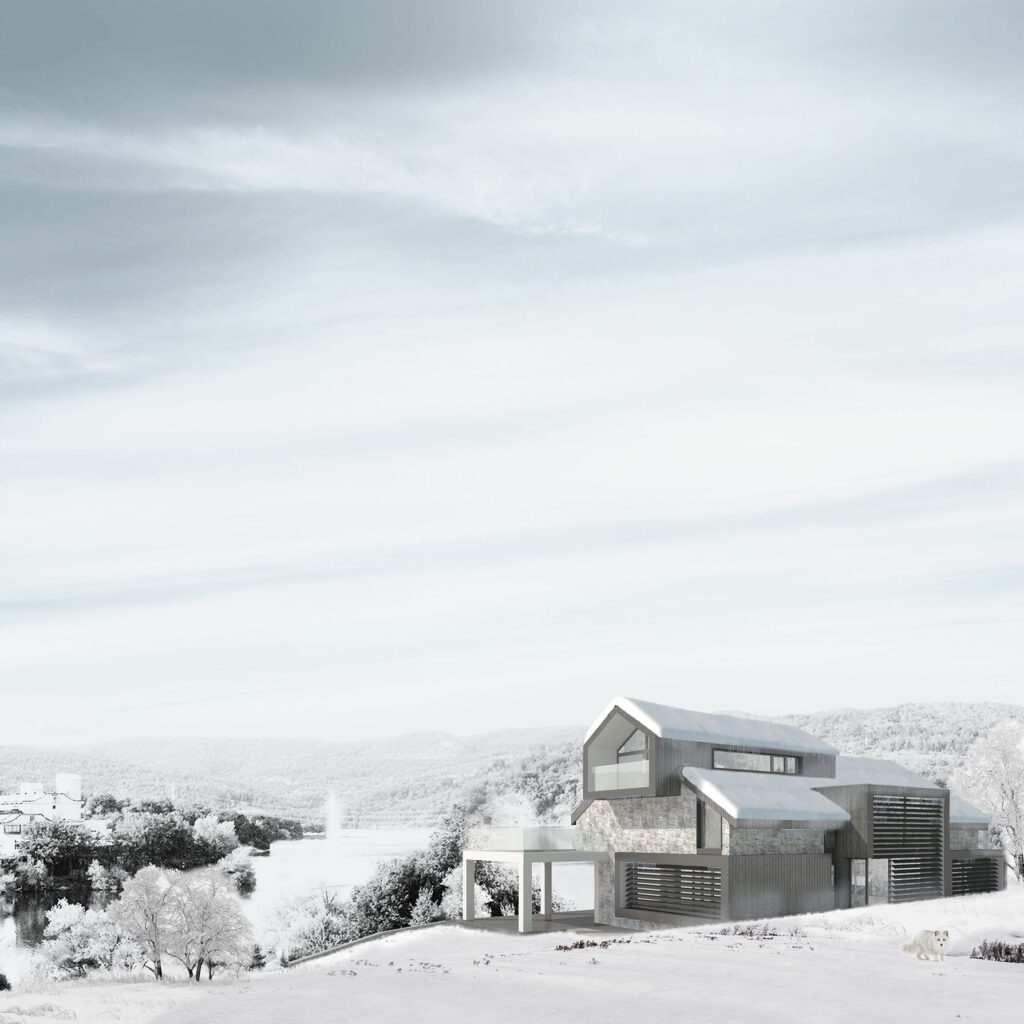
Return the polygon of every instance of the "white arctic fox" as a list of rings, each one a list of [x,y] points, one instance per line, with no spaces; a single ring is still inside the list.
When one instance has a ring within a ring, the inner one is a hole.
[[[923,930],[909,943],[902,947],[904,952],[914,953],[919,960],[928,960],[933,956],[938,960],[944,960],[944,956],[950,940],[948,930]]]

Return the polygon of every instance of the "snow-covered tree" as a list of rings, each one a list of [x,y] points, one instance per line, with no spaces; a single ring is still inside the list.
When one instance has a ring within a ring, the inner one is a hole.
[[[428,889],[424,887],[420,893],[410,912],[409,924],[413,926],[426,924],[445,919],[446,915],[439,902],[434,902]]]
[[[233,885],[220,870],[209,869],[191,873],[178,879],[169,896],[169,926],[165,933],[165,951],[184,965],[190,977],[200,982],[202,969],[206,965],[208,978],[213,978],[214,967],[235,965],[240,967],[248,965],[252,949],[252,930],[242,911],[240,901]]]
[[[196,843],[207,845],[223,857],[239,846],[239,841],[235,831],[234,821],[220,821],[216,814],[211,813],[197,818],[193,826],[193,835]]]
[[[956,775],[953,787],[992,816],[1004,847],[1011,860],[1018,879],[1024,883],[1024,722],[1011,721],[996,726],[974,743],[964,765]]]
[[[147,966],[159,980],[163,977],[162,958],[165,948],[166,936],[171,924],[170,913],[170,900],[178,882],[178,872],[166,872],[155,867],[150,866],[140,869],[133,878],[126,882],[121,898],[109,908],[110,917],[120,928],[123,933],[138,943],[144,952],[148,962]]]
[[[92,890],[99,892],[118,892],[130,876],[124,869],[118,866],[108,868],[101,864],[98,860],[94,859],[90,863],[86,873]]]
[[[47,914],[47,920],[41,952],[50,965],[55,976],[68,975],[82,977],[90,970],[129,970],[141,964],[144,958],[143,951],[136,942],[123,933],[109,914],[105,910],[88,909],[62,899]]]

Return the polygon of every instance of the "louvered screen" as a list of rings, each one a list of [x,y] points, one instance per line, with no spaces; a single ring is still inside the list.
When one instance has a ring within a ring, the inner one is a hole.
[[[943,859],[941,854],[927,857],[891,858],[889,864],[889,903],[899,903],[943,897]]]
[[[941,854],[944,847],[944,822],[943,803],[941,799],[906,796],[888,796],[875,794],[873,798],[873,857],[927,857]]]
[[[627,909],[720,919],[722,892],[720,869],[704,866],[626,862],[625,867],[625,900]]]
[[[952,859],[952,892],[954,896],[991,892],[999,890],[999,866],[994,857],[968,860]]]

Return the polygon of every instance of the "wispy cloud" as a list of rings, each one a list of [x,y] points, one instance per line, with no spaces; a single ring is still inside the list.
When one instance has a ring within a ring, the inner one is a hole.
[[[99,3],[61,13],[45,1],[0,9],[0,492],[0,678],[28,697],[6,707],[32,739],[103,728],[115,702],[123,730],[349,734],[374,726],[384,706],[395,729],[439,724],[476,729],[543,699],[552,717],[571,722],[611,689],[717,707],[716,687],[753,711],[804,707],[826,676],[855,703],[977,692],[1000,697],[1018,676],[1024,500],[1021,476],[1024,201],[1015,6],[986,19],[963,5],[678,4],[352,4],[310,0],[288,5]],[[169,695],[157,728],[131,694],[139,684]],[[267,724],[267,703],[285,689],[290,699]]]

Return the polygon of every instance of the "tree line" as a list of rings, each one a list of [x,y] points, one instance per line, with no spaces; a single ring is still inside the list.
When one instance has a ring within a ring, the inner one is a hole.
[[[219,864],[242,892],[252,888],[255,877],[247,858],[248,849],[266,850],[276,840],[301,838],[302,830],[298,821],[259,815],[215,813],[203,808],[178,809],[168,801],[146,801],[131,805],[108,795],[93,798],[86,804],[86,818],[110,818],[109,831],[97,832],[85,825],[61,821],[31,823],[21,835],[17,855],[0,867],[0,884],[16,889],[39,889],[70,881],[86,883],[95,889],[117,890],[124,881],[146,866],[184,871]]]
[[[466,843],[468,820],[466,808],[456,805],[442,820],[431,836],[427,849],[380,863],[368,881],[355,887],[345,900],[328,893],[284,905],[278,912],[276,944],[283,957],[293,958],[328,949],[341,944],[384,931],[462,917],[462,856]],[[475,876],[476,904],[483,916],[512,916],[518,912],[518,874],[514,869],[496,862],[477,862]],[[540,913],[540,888],[535,884],[532,895],[534,912]],[[557,896],[552,904],[556,910],[571,909]]]

